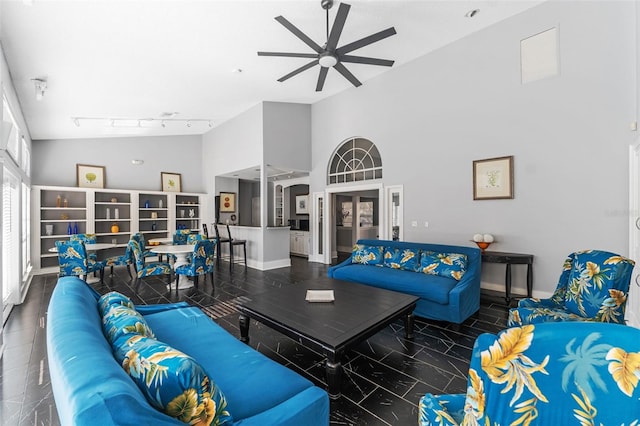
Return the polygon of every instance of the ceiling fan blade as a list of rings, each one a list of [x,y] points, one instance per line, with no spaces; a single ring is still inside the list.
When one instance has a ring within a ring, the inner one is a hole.
[[[322,91],[329,68],[325,67],[321,67],[317,83],[316,90],[317,92]]]
[[[285,57],[308,58],[317,58],[318,56],[317,54],[305,53],[298,53],[276,52],[259,52],[261,51],[257,52],[258,56],[262,56]]]
[[[326,50],[331,51],[335,50],[343,29],[351,6],[347,4],[341,2],[337,13],[330,33],[327,41]]]
[[[392,60],[381,59],[375,58],[364,57],[358,56],[344,55],[339,57],[341,62],[354,63],[373,65],[386,66],[392,66],[395,62]]]
[[[362,84],[345,66],[341,63],[339,62],[333,67],[348,80],[356,87],[358,87]]]
[[[395,27],[391,27],[387,29],[363,38],[343,46],[337,49],[336,52],[338,55],[342,55],[376,42],[396,34]]]
[[[299,68],[284,76],[277,80],[280,82],[283,82],[288,79],[312,67],[319,64],[319,60],[315,58],[315,60],[307,64],[306,64]]]
[[[283,16],[279,16],[274,19],[281,24],[300,39],[317,53],[320,53],[324,50],[316,43],[305,34],[301,31],[285,18]]]

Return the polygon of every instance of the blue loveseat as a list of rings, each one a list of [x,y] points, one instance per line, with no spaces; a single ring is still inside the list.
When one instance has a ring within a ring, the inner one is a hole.
[[[328,277],[336,279],[360,283],[410,294],[420,297],[414,311],[414,315],[430,319],[446,321],[459,324],[478,311],[480,302],[481,254],[479,249],[471,247],[383,240],[359,240],[354,248],[352,256],[341,263],[329,268]],[[371,247],[380,249],[381,258],[377,260],[377,250],[366,250]],[[456,270],[451,270],[444,262],[459,266]],[[396,259],[391,259],[395,252]]]
[[[329,400],[326,392],[295,372],[273,361],[241,342],[215,323],[198,309],[181,302],[175,304],[135,306],[135,311],[141,314],[158,341],[165,343],[197,360],[224,395],[233,425],[329,425]],[[181,425],[185,424],[153,408],[138,387],[116,360],[103,330],[98,305],[99,295],[84,282],[75,277],[64,277],[59,280],[51,298],[48,310],[47,335],[47,350],[52,387],[61,424],[78,426],[113,425]]]

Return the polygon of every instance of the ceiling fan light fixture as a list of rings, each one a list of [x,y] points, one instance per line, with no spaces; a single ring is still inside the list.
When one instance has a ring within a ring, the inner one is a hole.
[[[333,67],[334,66],[338,63],[338,59],[332,54],[328,52],[323,52],[319,57],[319,63],[322,67],[329,68]]]

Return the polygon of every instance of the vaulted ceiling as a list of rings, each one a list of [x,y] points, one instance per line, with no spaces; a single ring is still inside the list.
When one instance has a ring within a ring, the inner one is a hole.
[[[61,1],[55,0],[3,0],[0,9],[0,38],[23,112],[33,139],[81,138],[128,136],[201,134],[263,101],[312,103],[345,90],[359,90],[334,70],[330,69],[322,92],[315,91],[319,68],[315,67],[281,83],[276,80],[308,62],[306,58],[258,57],[257,51],[313,53],[310,48],[273,18],[282,15],[321,46],[326,40],[326,17],[319,0],[278,1],[116,0]],[[367,81],[454,41],[536,5],[543,1],[505,1],[458,0],[435,1],[347,1],[352,6],[340,39],[340,46],[393,26],[398,34],[352,52],[356,55],[395,60],[392,68],[348,63],[349,70],[366,86]],[[33,78],[46,80],[47,87],[41,100],[37,100]],[[79,120],[74,123],[74,117],[101,118],[105,120]],[[330,24],[338,8],[337,4],[330,11]],[[471,18],[464,15],[476,8],[477,13]]]

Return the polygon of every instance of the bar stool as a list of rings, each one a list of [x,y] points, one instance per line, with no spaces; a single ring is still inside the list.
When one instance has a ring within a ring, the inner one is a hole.
[[[219,261],[221,257],[221,247],[222,243],[229,243],[230,247],[231,247],[230,242],[230,238],[221,238],[219,232],[217,225],[218,224],[214,222],[213,224],[216,237],[216,255],[217,261]]]
[[[230,263],[232,267],[234,264],[234,246],[240,246],[240,244],[243,248],[244,254],[244,259],[245,269],[247,266],[246,243],[246,240],[240,240],[232,238],[230,231],[229,225],[227,224],[226,226],[227,230],[227,234],[229,238],[230,244]]]

